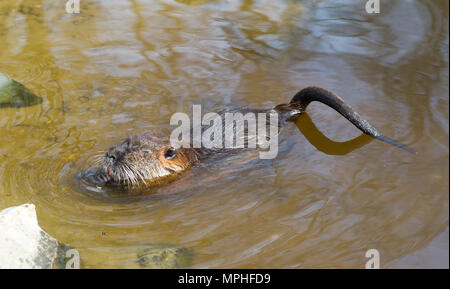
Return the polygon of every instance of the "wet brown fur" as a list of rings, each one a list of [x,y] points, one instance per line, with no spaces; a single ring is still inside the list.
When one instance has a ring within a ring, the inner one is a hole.
[[[143,184],[147,186],[161,185],[171,182],[178,175],[194,166],[207,156],[222,151],[205,149],[181,148],[175,150],[170,146],[169,139],[154,131],[150,131],[139,135],[130,136],[123,142],[109,149],[104,158],[103,164],[104,170],[107,174],[103,179],[107,181],[111,180],[116,183],[123,184],[133,187]],[[271,109],[253,109],[243,108],[233,111],[246,112],[268,112],[277,111],[279,118],[279,124],[289,121],[295,121],[312,101],[319,101],[334,109],[346,118],[367,135],[411,152],[415,152],[406,146],[381,134],[357,113],[340,97],[328,90],[318,87],[307,87],[296,94],[288,104],[280,104]],[[168,158],[164,155],[170,148],[176,152],[175,156]]]

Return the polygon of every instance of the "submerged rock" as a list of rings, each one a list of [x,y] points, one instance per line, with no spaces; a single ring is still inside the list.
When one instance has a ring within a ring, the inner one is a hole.
[[[29,106],[41,103],[42,99],[34,94],[24,86],[20,83],[12,79],[8,76],[0,72],[0,108],[5,107],[22,107]]]
[[[70,247],[59,242],[41,229],[38,224],[34,204],[25,204],[20,206],[12,207],[0,211],[0,269],[7,268],[30,268],[41,269],[64,268],[65,253]]]
[[[146,268],[170,269],[185,268],[190,266],[192,262],[193,251],[186,248],[172,245],[154,245],[140,250],[137,255],[138,259],[138,263],[141,267]]]

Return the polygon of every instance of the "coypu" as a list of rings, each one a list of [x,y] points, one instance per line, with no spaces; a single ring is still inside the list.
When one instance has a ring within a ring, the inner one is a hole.
[[[123,184],[132,187],[142,184],[146,187],[169,183],[178,175],[196,165],[205,159],[230,150],[225,148],[185,147],[176,148],[171,145],[168,138],[153,132],[147,132],[142,134],[130,136],[123,142],[109,149],[103,157],[103,170],[87,175],[90,181],[100,186],[111,184]],[[278,105],[270,109],[252,109],[248,108],[226,109],[217,114],[222,115],[227,112],[238,112],[245,113],[249,112],[269,114],[275,112],[279,121],[277,125],[279,130],[284,123],[296,121],[299,115],[303,113],[311,102],[318,101],[332,108],[338,112],[365,134],[371,137],[405,150],[411,153],[416,152],[405,145],[381,134],[357,113],[341,98],[332,92],[319,87],[307,87],[298,92],[289,103]],[[246,139],[246,146],[249,140]],[[266,122],[266,126],[271,125]]]

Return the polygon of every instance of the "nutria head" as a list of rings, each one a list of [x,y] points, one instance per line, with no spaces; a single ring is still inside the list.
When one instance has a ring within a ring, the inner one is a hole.
[[[176,149],[170,145],[168,139],[154,133],[145,133],[142,134],[130,136],[123,142],[109,149],[105,154],[103,163],[104,169],[108,175],[114,182],[131,186],[137,186],[138,184],[151,185],[163,184],[171,181],[175,176],[191,167],[197,160],[196,154],[193,150],[182,148]]]

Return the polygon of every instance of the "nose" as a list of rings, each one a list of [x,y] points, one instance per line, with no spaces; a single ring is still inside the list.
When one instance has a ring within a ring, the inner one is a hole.
[[[109,161],[110,162],[118,162],[122,160],[126,154],[127,153],[129,152],[129,145],[127,141],[126,141],[121,144],[113,147],[111,147],[106,151],[105,156],[105,160]]]
[[[109,151],[107,153],[106,151],[105,157],[110,160],[113,161],[115,161],[117,159],[117,155],[113,152]]]

